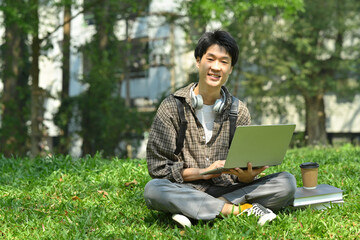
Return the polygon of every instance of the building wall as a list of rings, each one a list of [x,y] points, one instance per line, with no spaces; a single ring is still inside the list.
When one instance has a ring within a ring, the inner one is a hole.
[[[191,63],[196,64],[190,56],[186,47],[185,34],[180,25],[175,24],[173,33],[174,35],[174,44],[173,49],[170,42],[170,24],[166,22],[166,18],[161,14],[177,14],[178,1],[174,0],[154,0],[150,2],[149,11],[149,16],[144,18],[136,24],[134,24],[133,35],[134,38],[146,35],[149,39],[149,62],[150,66],[147,78],[132,79],[130,82],[130,94],[131,98],[144,98],[150,100],[151,102],[155,102],[164,94],[169,94],[171,91],[171,75],[170,71],[171,51],[173,50],[174,54],[176,87],[180,86],[187,81],[187,73],[191,67]],[[126,92],[126,85],[123,83],[122,90],[122,96],[125,96]]]

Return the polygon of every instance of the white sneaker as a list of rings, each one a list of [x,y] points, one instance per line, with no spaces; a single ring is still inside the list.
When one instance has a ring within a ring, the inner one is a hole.
[[[190,219],[185,216],[181,214],[173,214],[172,217],[172,219],[176,222],[178,226],[185,228],[186,227],[191,227],[192,225]]]
[[[253,215],[257,216],[259,217],[258,224],[260,224],[262,226],[267,222],[269,222],[275,219],[276,218],[276,214],[274,214],[270,209],[263,207],[261,204],[256,203],[252,204],[252,207],[247,209],[240,213],[242,214],[246,212],[248,216]]]

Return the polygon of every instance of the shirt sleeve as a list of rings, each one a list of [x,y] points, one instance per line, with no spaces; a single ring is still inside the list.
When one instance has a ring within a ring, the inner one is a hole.
[[[147,161],[149,174],[153,178],[157,178],[168,179],[173,182],[183,183],[183,179],[181,174],[184,167],[184,164],[179,157],[174,154],[176,147],[176,139],[179,126],[178,121],[178,117],[176,104],[171,97],[167,97],[161,104],[158,109],[151,128],[147,145]]]
[[[237,126],[244,125],[250,125],[251,123],[251,118],[250,113],[248,109],[244,103],[240,101],[239,103],[238,112]]]

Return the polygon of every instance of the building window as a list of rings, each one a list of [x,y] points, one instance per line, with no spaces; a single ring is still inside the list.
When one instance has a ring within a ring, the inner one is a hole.
[[[140,37],[142,38],[137,38],[131,39],[130,50],[130,55],[128,56],[124,56],[128,58],[129,76],[131,79],[138,78],[145,78],[148,76],[149,62],[148,51],[149,53],[149,38],[147,37]]]

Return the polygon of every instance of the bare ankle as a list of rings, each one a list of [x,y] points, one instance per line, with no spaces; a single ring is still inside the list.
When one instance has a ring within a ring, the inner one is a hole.
[[[225,203],[225,204],[221,212],[224,216],[228,216],[232,214],[234,215],[238,215],[240,213],[239,211],[239,207],[236,205],[234,205],[230,203]]]

